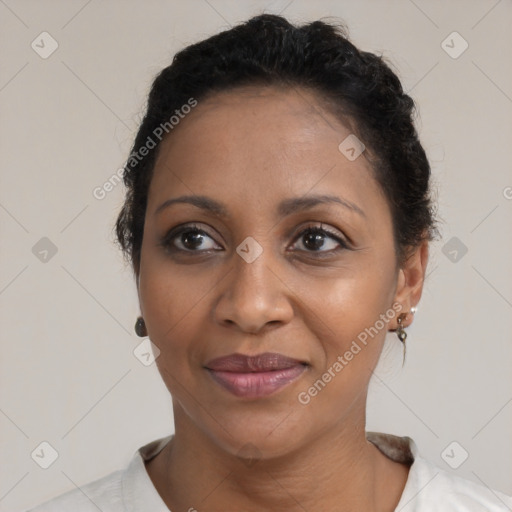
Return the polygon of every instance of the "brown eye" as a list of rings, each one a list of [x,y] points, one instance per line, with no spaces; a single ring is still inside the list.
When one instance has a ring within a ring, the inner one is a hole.
[[[343,249],[348,249],[348,246],[340,237],[321,227],[313,226],[304,230],[298,235],[297,239],[299,243],[299,249],[307,252],[328,253],[336,252]]]
[[[212,250],[217,250],[218,246],[210,235],[205,231],[194,225],[187,225],[172,230],[162,239],[161,244],[166,250],[171,251],[196,252],[200,252]]]

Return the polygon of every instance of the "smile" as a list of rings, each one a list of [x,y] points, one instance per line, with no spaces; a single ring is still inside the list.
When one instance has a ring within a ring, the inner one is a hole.
[[[236,396],[248,398],[259,398],[272,394],[298,379],[308,367],[306,363],[275,353],[265,353],[255,356],[248,356],[240,354],[234,354],[212,360],[205,367],[215,382]]]

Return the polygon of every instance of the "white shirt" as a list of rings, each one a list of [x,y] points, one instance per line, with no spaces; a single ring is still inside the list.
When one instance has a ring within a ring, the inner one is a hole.
[[[512,497],[465,479],[435,466],[420,456],[416,445],[411,438],[371,432],[367,432],[367,439],[377,446],[381,452],[394,460],[411,464],[406,484],[395,512],[504,512],[512,510]],[[146,470],[144,462],[156,456],[173,436],[169,435],[146,444],[137,450],[126,468],[111,473],[101,478],[71,490],[35,507],[27,512],[115,512],[170,512],[154,486]]]

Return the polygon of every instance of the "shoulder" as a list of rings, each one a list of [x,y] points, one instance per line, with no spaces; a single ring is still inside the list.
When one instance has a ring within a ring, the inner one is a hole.
[[[425,511],[434,509],[445,512],[503,512],[512,510],[512,498],[500,492],[478,483],[472,481],[440,468],[419,456],[416,456],[413,467],[411,467],[411,477],[415,496],[410,496],[411,503],[415,502],[415,506],[408,508],[404,506],[403,512],[410,510]]]
[[[122,482],[123,470],[118,470],[98,479],[64,493],[37,506],[27,511],[28,512],[98,512],[98,510],[105,512],[120,512],[125,510],[122,501]]]
[[[145,467],[145,461],[149,460],[162,450],[173,436],[169,435],[152,441],[141,447],[133,453],[131,460],[126,467],[110,473],[103,477],[66,492],[25,512],[132,512],[140,510],[159,512],[168,510],[152,483]]]
[[[404,463],[410,466],[408,478],[400,500],[396,508],[396,512],[430,512],[434,510],[438,512],[512,512],[512,497],[488,487],[441,468],[435,465],[421,456],[416,444],[411,438],[406,436],[402,437],[375,432],[367,432],[367,439],[372,442],[386,455],[393,460]]]

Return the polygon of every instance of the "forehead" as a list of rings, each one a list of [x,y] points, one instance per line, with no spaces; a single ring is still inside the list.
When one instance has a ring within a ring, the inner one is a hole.
[[[148,197],[148,209],[171,196],[193,193],[213,197],[240,207],[246,211],[252,207],[264,207],[268,210],[285,196],[302,196],[309,193],[330,194],[337,191],[347,199],[357,204],[380,205],[382,192],[373,177],[373,173],[364,155],[353,161],[348,160],[337,147],[351,134],[351,127],[343,123],[324,107],[316,93],[300,88],[256,87],[252,86],[215,94],[199,103],[161,143]]]
[[[331,137],[338,138],[342,133],[350,134],[351,130],[348,125],[349,119],[344,125],[327,107],[327,103],[323,102],[318,94],[307,88],[279,86],[244,86],[230,90],[214,93],[199,102],[197,107],[189,114],[163,143],[168,149],[179,144],[183,138],[193,136],[200,132],[202,137],[221,139],[235,143],[243,142],[246,135],[258,136],[258,140],[270,147],[287,141],[304,142],[310,141],[321,133],[324,137],[329,132]],[[278,140],[274,138],[279,133]]]

